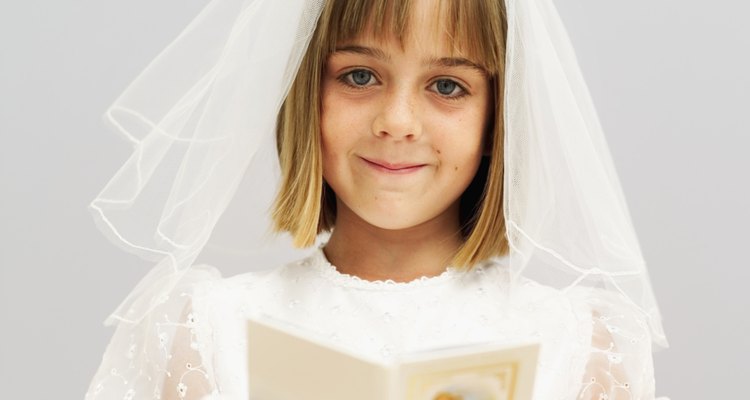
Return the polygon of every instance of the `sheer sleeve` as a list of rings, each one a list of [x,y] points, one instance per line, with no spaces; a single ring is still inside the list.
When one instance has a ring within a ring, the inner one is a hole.
[[[119,320],[114,334],[104,354],[100,365],[85,396],[86,400],[103,399],[131,399],[194,400],[218,398],[217,387],[211,364],[212,343],[211,326],[196,309],[200,302],[195,290],[199,283],[219,279],[220,273],[212,267],[194,267],[183,276],[179,284],[168,294],[160,294],[158,298],[140,299],[158,304],[140,321]]]
[[[627,303],[626,300],[608,291],[593,289],[589,289],[580,294],[591,310],[592,334],[589,357],[578,399],[587,400],[605,400],[634,399],[651,400],[655,398],[655,385],[650,332],[644,317],[635,307]],[[664,397],[659,400],[669,400]]]
[[[216,381],[212,379],[213,373],[209,370],[211,366],[206,347],[211,348],[210,335],[201,335],[196,331],[197,317],[191,301],[185,308],[175,331],[165,373],[164,382],[161,393],[164,400],[188,399],[197,399],[211,398],[216,389]]]

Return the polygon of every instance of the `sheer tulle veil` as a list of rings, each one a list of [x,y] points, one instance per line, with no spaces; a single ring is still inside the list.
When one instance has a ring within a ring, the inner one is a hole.
[[[276,116],[315,28],[324,0],[214,0],[137,78],[106,112],[106,119],[135,147],[132,155],[90,205],[100,228],[117,244],[154,262],[155,266],[108,319],[107,324],[136,324],[172,295],[175,288],[197,261],[219,266],[233,263],[251,268],[268,267],[298,256],[288,237],[271,233],[269,213],[280,179],[275,139]],[[564,291],[593,286],[635,309],[656,348],[667,346],[659,312],[625,200],[598,118],[565,30],[551,0],[506,0],[508,23],[505,104],[505,192],[503,205],[511,249],[506,261],[515,276],[529,278]]]

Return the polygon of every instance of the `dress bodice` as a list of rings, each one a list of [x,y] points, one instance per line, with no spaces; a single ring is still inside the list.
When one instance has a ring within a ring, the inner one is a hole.
[[[539,399],[570,398],[583,375],[591,337],[591,311],[584,302],[576,302],[556,291],[527,281],[511,289],[506,268],[500,263],[487,263],[467,272],[450,268],[438,276],[401,283],[389,281],[368,281],[341,273],[325,259],[321,250],[305,259],[265,273],[249,273],[222,280],[206,282],[197,287],[194,302],[196,320],[208,319],[203,337],[212,337],[211,357],[215,361],[214,372],[223,392],[237,393],[237,398],[246,398],[246,341],[243,328],[245,319],[255,314],[265,314],[292,324],[364,356],[384,360],[397,354],[450,346],[492,342],[509,344],[532,340],[541,341],[537,394]]]
[[[654,399],[654,384],[649,331],[637,311],[611,292],[597,289],[558,290],[525,278],[513,280],[502,259],[487,262],[467,271],[449,268],[440,275],[404,283],[388,281],[368,281],[341,273],[326,260],[321,249],[305,258],[276,269],[250,272],[223,279],[214,267],[194,266],[170,295],[159,299],[152,314],[159,318],[120,324],[87,394],[87,400],[116,398],[197,399],[248,399],[246,319],[263,315],[295,325],[303,331],[367,358],[384,360],[400,354],[435,348],[484,343],[507,344],[538,341],[540,345],[533,400],[614,399]],[[134,341],[134,337],[152,337],[153,341],[142,343]]]

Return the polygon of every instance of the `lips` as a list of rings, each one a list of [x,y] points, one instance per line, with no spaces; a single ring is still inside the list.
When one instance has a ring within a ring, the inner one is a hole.
[[[414,172],[419,170],[427,164],[410,162],[393,162],[372,158],[361,157],[362,160],[371,167],[383,172],[398,174],[404,174]]]

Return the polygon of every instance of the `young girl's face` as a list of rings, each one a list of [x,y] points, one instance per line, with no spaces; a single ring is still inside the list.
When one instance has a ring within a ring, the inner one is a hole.
[[[349,211],[371,225],[385,229],[404,229],[438,219],[450,224],[458,225],[458,200],[475,175],[485,146],[485,137],[491,96],[488,77],[478,61],[465,58],[453,49],[442,29],[435,29],[436,1],[424,0],[413,4],[408,33],[401,42],[393,36],[377,37],[371,34],[363,34],[353,40],[338,44],[336,51],[328,58],[322,82],[322,106],[321,123],[324,178],[337,195],[338,214]]]

